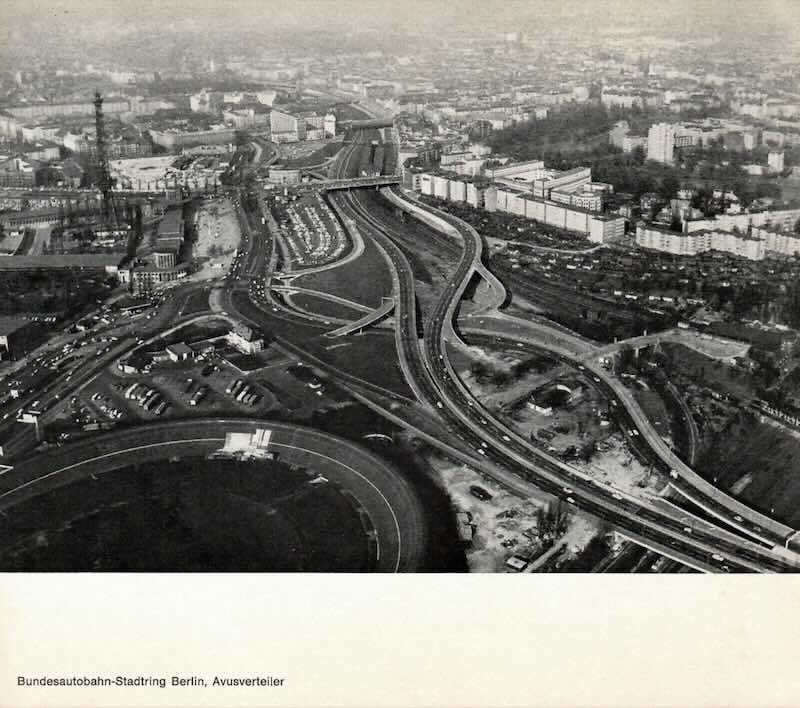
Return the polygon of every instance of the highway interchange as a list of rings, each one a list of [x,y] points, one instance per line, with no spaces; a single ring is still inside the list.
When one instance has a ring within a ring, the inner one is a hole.
[[[291,308],[271,287],[281,253],[267,205],[260,201],[261,228],[252,227],[237,200],[243,237],[238,256],[223,281],[212,286],[212,310],[273,331],[279,344],[372,400],[391,419],[418,431],[431,443],[437,435],[398,414],[399,406],[421,405],[431,420],[441,420],[442,448],[461,459],[469,459],[480,470],[521,495],[531,484],[607,522],[625,535],[679,561],[709,572],[752,571],[796,571],[798,556],[782,549],[794,530],[760,514],[705,482],[671,452],[616,380],[577,347],[561,346],[521,327],[510,325],[497,310],[507,296],[502,284],[482,262],[482,240],[477,231],[457,218],[410,200],[396,187],[384,186],[380,189],[392,203],[434,229],[443,248],[458,258],[456,270],[424,322],[419,322],[414,272],[396,242],[407,238],[383,224],[359,189],[336,189],[326,196],[353,237],[371,239],[391,269],[394,304],[394,335],[401,371],[414,398],[410,399],[324,362],[302,345],[282,336],[275,323],[302,324],[314,336],[324,336],[332,323]],[[584,372],[612,405],[631,442],[667,476],[671,487],[696,506],[697,512],[666,503],[653,505],[597,482],[528,441],[488,411],[462,383],[450,360],[453,348],[463,346],[458,327],[471,335],[531,351],[542,351]],[[122,338],[74,372],[74,378],[55,383],[46,394],[63,400],[107,366],[137,347],[143,336]],[[333,181],[356,177],[361,153],[379,133],[374,129],[357,130],[351,143],[345,147],[331,168]],[[180,319],[181,305],[196,290],[210,286],[203,283],[180,287],[180,293],[164,300],[144,333],[154,336]],[[493,296],[493,304],[478,316],[458,319],[459,304],[474,277],[484,278]],[[15,410],[27,406],[38,392],[15,403]],[[569,336],[553,327],[554,338],[569,341]],[[353,253],[345,253],[340,268],[353,260]],[[0,421],[0,429],[11,425],[11,421]]]
[[[406,259],[363,204],[359,205],[358,192],[353,191],[342,197],[333,197],[343,209],[380,243],[391,261],[396,285],[396,333],[402,365],[417,398],[438,409],[439,413],[478,454],[533,481],[540,487],[621,528],[695,560],[709,570],[785,571],[795,568],[794,560],[772,550],[785,542],[785,528],[731,500],[696,489],[686,482],[684,491],[726,521],[730,529],[742,529],[741,517],[748,513],[757,522],[746,531],[763,540],[759,543],[721,527],[709,531],[708,521],[666,508],[657,509],[598,485],[528,442],[490,414],[461,383],[449,360],[448,343],[455,344],[457,336],[453,325],[459,303],[468,284],[479,267],[482,246],[480,237],[471,227],[448,215],[438,214],[462,235],[462,256],[455,275],[424,326],[424,347],[420,350],[415,311],[414,277]],[[603,392],[625,410],[625,401],[618,401],[616,389],[600,385]],[[340,163],[340,170],[346,171],[356,146]],[[682,483],[672,479],[676,487]]]

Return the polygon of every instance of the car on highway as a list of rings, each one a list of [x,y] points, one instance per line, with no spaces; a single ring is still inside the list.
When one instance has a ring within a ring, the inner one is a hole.
[[[470,493],[476,498],[482,501],[487,501],[492,499],[493,495],[483,488],[476,485],[472,485],[469,489]]]

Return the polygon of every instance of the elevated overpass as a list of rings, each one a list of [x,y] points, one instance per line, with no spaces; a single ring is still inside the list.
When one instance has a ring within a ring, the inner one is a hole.
[[[362,330],[371,325],[378,322],[391,313],[395,307],[395,299],[384,297],[381,306],[371,311],[358,320],[347,324],[335,330],[329,332],[325,335],[332,338],[343,336]]]
[[[431,373],[440,396],[438,408],[460,431],[462,436],[484,457],[515,469],[546,491],[562,497],[570,493],[571,503],[624,529],[660,543],[665,542],[690,555],[714,560],[713,566],[718,571],[723,564],[736,569],[763,570],[797,570],[797,556],[787,552],[784,556],[777,553],[794,529],[789,529],[721,494],[710,506],[730,526],[757,537],[759,542],[747,539],[719,527],[710,532],[694,517],[687,513],[678,516],[639,501],[628,500],[612,490],[602,489],[575,469],[535,447],[526,439],[492,415],[464,386],[449,359],[448,343],[454,344],[459,340],[453,325],[456,310],[471,277],[479,268],[482,244],[477,232],[451,217],[446,225],[461,231],[463,254],[457,270],[426,323],[424,353],[426,370]],[[697,504],[700,481],[685,476],[681,478]],[[755,534],[733,518],[735,513],[760,526]],[[604,372],[601,367],[592,367],[597,382],[602,384]],[[631,414],[637,427],[642,425],[635,409]],[[562,352],[562,358],[571,359],[574,352]],[[781,546],[764,547],[778,539]],[[409,332],[405,336],[416,342],[415,333]],[[518,342],[524,338],[515,332],[513,339]],[[508,332],[500,331],[498,335],[508,337]],[[622,399],[623,407],[627,408],[629,401]],[[437,223],[438,230],[450,231]],[[655,453],[665,454],[658,445]],[[670,463],[674,456],[666,454]]]
[[[327,191],[345,190],[372,187],[377,188],[390,186],[399,184],[400,180],[399,176],[391,175],[385,175],[381,176],[365,177],[342,179],[336,179],[324,181],[318,184]]]
[[[371,129],[378,128],[393,127],[394,123],[393,118],[376,118],[372,119],[342,121],[342,127],[351,128],[355,130],[364,129]]]

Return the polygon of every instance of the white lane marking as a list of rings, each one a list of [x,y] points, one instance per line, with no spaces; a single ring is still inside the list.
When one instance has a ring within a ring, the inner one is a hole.
[[[399,570],[402,545],[400,527],[394,511],[389,502],[379,489],[370,480],[353,468],[340,461],[318,452],[288,444],[272,442],[273,447],[283,447],[303,451],[330,461],[343,467],[362,479],[373,488],[385,503],[392,517],[397,535],[398,543],[397,557],[394,572]],[[380,544],[379,537],[376,533],[376,541],[378,545],[378,557],[380,557]]]
[[[89,463],[123,454],[140,450],[169,445],[197,442],[206,442],[217,441],[224,442],[224,438],[215,438],[209,438],[191,439],[176,441],[168,441],[137,446],[100,455],[80,461],[53,471],[45,475],[36,478],[0,495],[1,499],[22,489],[47,479],[53,476],[69,470]]]

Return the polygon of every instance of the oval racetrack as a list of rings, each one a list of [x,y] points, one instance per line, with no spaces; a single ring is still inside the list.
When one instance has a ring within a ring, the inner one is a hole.
[[[222,447],[228,433],[252,434],[259,430],[271,431],[267,451],[277,453],[282,461],[312,469],[337,485],[351,496],[370,521],[370,540],[375,542],[375,570],[385,572],[404,572],[420,570],[425,562],[427,531],[421,503],[414,490],[395,467],[361,446],[339,437],[305,427],[265,420],[247,420],[218,418],[176,421],[142,425],[96,436],[45,452],[27,459],[0,475],[0,511],[12,515],[14,505],[79,480],[127,467],[136,462],[149,462],[177,456],[206,455]]]

